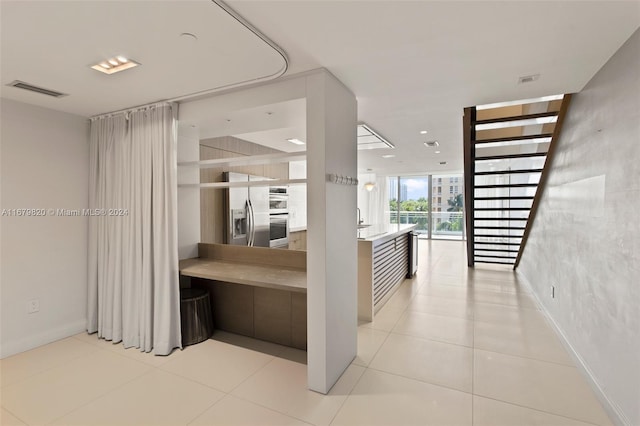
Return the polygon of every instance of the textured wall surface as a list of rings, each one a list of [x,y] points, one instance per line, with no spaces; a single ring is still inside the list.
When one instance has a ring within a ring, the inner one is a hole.
[[[530,284],[550,316],[578,355],[623,423],[640,425],[640,71],[640,30],[638,30],[592,79],[582,91],[574,96],[557,149],[547,187],[541,202],[519,270]],[[551,299],[550,285],[555,285],[556,297]]]

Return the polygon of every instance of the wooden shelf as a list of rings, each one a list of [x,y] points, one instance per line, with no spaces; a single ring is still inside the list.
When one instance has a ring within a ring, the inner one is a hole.
[[[306,158],[306,151],[301,152],[283,153],[266,154],[217,159],[185,162],[179,162],[177,166],[181,167],[212,168],[219,167],[242,166],[285,163],[290,161],[305,160]]]
[[[281,179],[277,180],[267,180],[243,182],[219,182],[209,183],[187,184],[178,184],[178,188],[189,188],[212,189],[244,187],[280,186],[291,185],[299,185],[307,183],[307,179]]]

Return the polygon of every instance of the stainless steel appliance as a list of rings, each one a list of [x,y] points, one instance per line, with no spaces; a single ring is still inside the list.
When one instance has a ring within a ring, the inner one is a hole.
[[[226,203],[227,221],[226,237],[227,244],[266,247],[270,247],[269,191],[268,186],[252,187],[248,186],[244,187],[240,186],[227,189]],[[232,172],[225,172],[224,177],[226,182],[234,183],[266,180],[268,178]]]
[[[288,194],[287,187],[269,187],[269,208],[270,214],[288,213],[288,205],[289,199]]]
[[[407,278],[411,278],[417,272],[418,266],[418,233],[414,232],[408,233],[409,243],[409,266],[407,276]]]
[[[278,213],[276,214],[270,214],[270,231],[269,235],[270,239],[269,246],[273,248],[288,248],[289,226],[289,222],[288,213]]]

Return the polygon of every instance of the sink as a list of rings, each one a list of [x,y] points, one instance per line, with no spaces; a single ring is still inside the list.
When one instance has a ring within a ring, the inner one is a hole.
[[[369,224],[357,224],[357,228],[360,229],[366,228],[372,226]]]

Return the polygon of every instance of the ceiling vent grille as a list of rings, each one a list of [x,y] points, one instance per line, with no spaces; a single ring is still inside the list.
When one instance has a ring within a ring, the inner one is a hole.
[[[24,82],[16,80],[6,85],[9,86],[14,87],[34,92],[38,93],[57,98],[63,97],[69,95],[64,93],[40,87]]]

